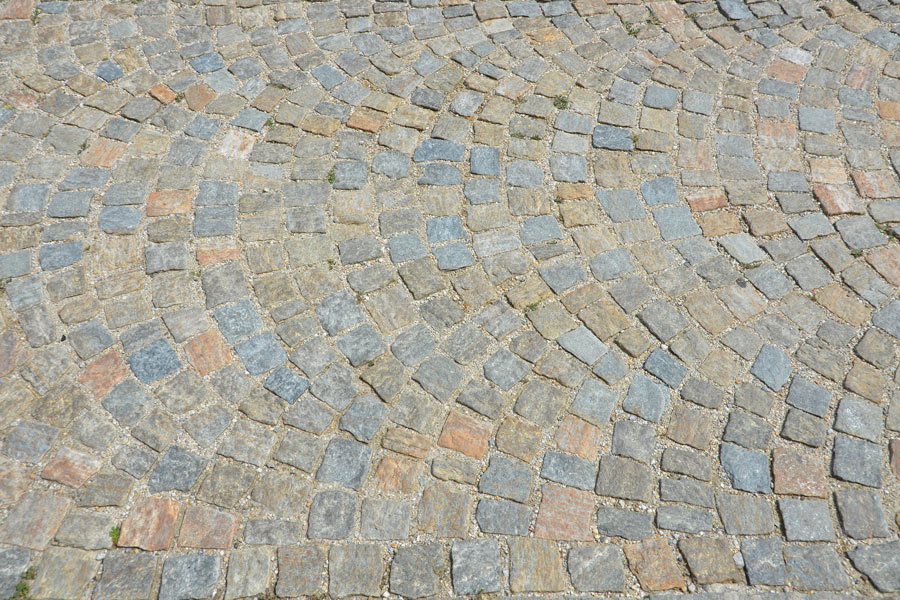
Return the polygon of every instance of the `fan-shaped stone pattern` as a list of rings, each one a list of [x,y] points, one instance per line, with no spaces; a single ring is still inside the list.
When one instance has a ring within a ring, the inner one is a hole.
[[[865,2],[475,1],[206,2],[44,2],[7,0],[0,5],[0,512],[0,596],[9,596],[30,566],[35,598],[194,598],[505,595],[731,592],[741,597],[772,589],[867,596],[896,594],[900,445],[900,298],[900,11],[894,0]]]

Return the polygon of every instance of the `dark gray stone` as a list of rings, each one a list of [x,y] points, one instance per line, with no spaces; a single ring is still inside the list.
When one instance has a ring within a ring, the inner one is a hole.
[[[310,507],[307,536],[311,539],[345,539],[350,537],[353,529],[357,503],[355,493],[338,490],[320,492],[314,497]]]
[[[474,539],[454,542],[451,549],[453,591],[459,595],[465,595],[479,593],[493,593],[501,591],[501,569],[502,565],[499,545],[497,541],[492,539]]]
[[[720,460],[729,478],[734,489],[751,492],[772,493],[772,486],[767,455],[759,452],[750,451],[732,444],[722,443],[720,447]]]
[[[208,460],[199,455],[173,445],[164,453],[151,473],[148,482],[148,490],[152,493],[175,490],[186,492],[191,489],[206,467]]]
[[[652,537],[655,533],[653,522],[653,513],[648,513],[616,508],[606,507],[601,506],[597,513],[597,528],[600,535],[610,537],[619,537],[629,540],[640,540]]]
[[[847,553],[854,567],[867,576],[880,592],[887,593],[900,591],[900,542],[895,541],[883,544],[860,545]]]
[[[217,590],[220,573],[222,569],[221,558],[214,554],[195,554],[167,557],[163,567],[159,593],[159,600],[202,600],[213,597]]]
[[[488,467],[480,479],[478,488],[480,492],[494,495],[520,502],[526,502],[531,492],[532,487],[531,470],[525,463],[496,455],[490,459]]]
[[[316,474],[316,480],[325,483],[338,483],[352,489],[358,490],[362,485],[367,473],[372,451],[368,446],[348,439],[337,438],[328,443],[323,461]]]
[[[591,490],[594,486],[596,478],[596,471],[594,463],[574,456],[557,452],[547,452],[544,457],[541,469],[541,477],[568,486],[584,490]]]
[[[760,351],[751,369],[751,373],[763,382],[771,389],[776,392],[787,382],[791,374],[791,362],[789,357],[780,349],[767,343]]]
[[[476,521],[483,533],[523,536],[528,536],[531,515],[531,509],[525,505],[507,500],[501,500],[489,498],[484,498],[479,501],[476,511]]]
[[[774,538],[748,538],[741,541],[741,554],[743,558],[749,582],[752,585],[780,586],[785,584],[787,580],[787,573],[782,552],[782,543],[780,539]]]
[[[882,462],[882,449],[880,445],[840,435],[835,437],[832,464],[832,474],[837,478],[875,488],[881,488],[882,484],[881,466]]]

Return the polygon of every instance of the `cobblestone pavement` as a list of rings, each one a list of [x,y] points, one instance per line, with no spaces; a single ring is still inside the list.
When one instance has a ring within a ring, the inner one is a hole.
[[[275,0],[6,2],[0,4],[0,586],[0,599],[12,596],[21,579],[33,599],[145,599],[507,596],[669,598],[896,598],[900,592],[900,178],[900,7],[897,0],[761,1],[448,0],[297,2]]]

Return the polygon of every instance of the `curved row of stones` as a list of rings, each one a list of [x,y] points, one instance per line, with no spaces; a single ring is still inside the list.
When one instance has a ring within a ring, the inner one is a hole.
[[[0,4],[0,279],[0,597],[12,596],[21,581],[33,598],[166,599],[608,593],[628,597],[685,592],[742,598],[769,592],[887,597],[900,591],[900,402],[897,348],[900,335],[900,9],[885,0],[671,2],[447,0],[300,2],[250,0],[6,3]]]

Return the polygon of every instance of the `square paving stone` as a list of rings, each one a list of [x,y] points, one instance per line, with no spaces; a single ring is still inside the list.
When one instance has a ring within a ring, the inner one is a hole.
[[[177,490],[185,492],[189,491],[205,469],[208,462],[205,458],[192,452],[173,446],[164,453],[151,473],[148,483],[148,488],[152,494],[162,491]]]
[[[370,395],[364,395],[355,399],[349,410],[345,413],[340,422],[340,428],[351,433],[358,441],[368,443],[375,436],[387,413],[387,405],[374,396]]]
[[[827,413],[831,398],[830,392],[823,387],[815,384],[800,376],[796,376],[792,381],[790,386],[788,395],[785,401],[790,405],[820,417],[824,417]]]
[[[651,469],[633,460],[608,455],[601,458],[595,491],[598,495],[631,500],[648,501],[655,485],[655,480]]]
[[[331,548],[329,552],[329,593],[334,597],[359,596],[376,597],[381,595],[382,580],[385,568],[385,564],[381,548],[373,544],[353,544],[346,546],[336,546]]]
[[[291,405],[309,388],[309,381],[295,373],[286,367],[281,367],[268,376],[265,382],[265,388],[274,393]]]
[[[499,544],[496,540],[488,539],[454,541],[451,550],[452,569],[451,573],[453,589],[456,594],[463,595],[477,593],[493,593],[501,591],[501,560]]]
[[[734,535],[767,535],[774,530],[775,524],[771,506],[764,498],[747,495],[736,495],[719,491],[716,495],[716,502],[720,517],[727,533]]]
[[[171,346],[163,340],[158,340],[129,357],[128,362],[137,379],[144,383],[151,383],[168,376],[177,371],[182,366]]]
[[[838,555],[830,545],[812,545],[810,546],[788,546],[784,548],[784,554],[789,584],[798,590],[803,591],[841,590],[849,586],[850,582],[841,565]]]
[[[146,553],[128,553],[120,551],[116,551],[108,554],[103,560],[102,574],[92,596],[98,600],[114,600],[122,598],[131,598],[135,600],[150,600],[152,583],[158,567],[158,558],[154,555]]]
[[[307,535],[310,539],[329,539],[333,540],[349,538],[353,529],[357,503],[356,497],[354,493],[338,490],[320,492],[314,496],[310,508]]]
[[[875,488],[881,488],[882,484],[881,468],[882,458],[882,449],[880,445],[840,435],[835,437],[832,464],[832,474],[837,478]]]
[[[835,499],[842,526],[846,534],[855,539],[884,538],[890,535],[880,499],[876,492],[856,489],[843,489],[835,492]]]
[[[440,355],[435,354],[422,362],[413,377],[424,389],[440,401],[445,402],[450,399],[462,380],[462,370],[452,361]]]
[[[832,526],[827,502],[820,500],[804,500],[785,498],[780,498],[778,504],[785,530],[786,539],[790,541],[834,541],[834,531]]]
[[[668,353],[660,349],[655,349],[648,357],[644,363],[644,369],[661,380],[667,385],[672,388],[677,388],[686,374],[686,369],[682,366]]]
[[[874,586],[880,591],[886,593],[900,591],[900,542],[893,542],[882,544],[860,545],[848,552],[848,556],[855,567],[869,578]]]
[[[33,584],[33,592],[34,598],[82,598],[100,566],[91,552],[69,548],[51,547],[45,551],[37,568],[37,576]]]
[[[532,511],[529,507],[513,501],[484,498],[479,501],[476,511],[476,521],[481,531],[485,533],[524,536],[528,534]]]
[[[623,410],[655,423],[659,422],[668,404],[669,398],[669,392],[665,387],[639,372],[634,376],[622,405]]]
[[[751,492],[772,493],[772,486],[767,455],[762,453],[748,450],[732,444],[722,443],[720,447],[720,461],[729,478],[734,489]]]
[[[397,549],[391,562],[389,580],[389,590],[393,593],[404,597],[413,598],[432,596],[438,593],[441,587],[441,576],[447,569],[443,548],[437,543],[420,543],[409,546],[402,546]]]
[[[530,469],[524,463],[499,456],[493,456],[490,461],[487,469],[482,476],[479,483],[479,491],[497,496],[504,497],[519,502],[526,502],[533,486]]]
[[[43,551],[55,535],[71,505],[71,501],[65,498],[50,492],[31,491],[19,499],[15,505],[11,508],[0,530],[0,542],[16,546],[20,546],[39,551]]]
[[[564,590],[567,582],[559,555],[559,551],[556,542],[529,538],[511,538],[509,542],[510,550],[510,572],[509,576],[510,588],[514,593],[525,592],[555,592]]]
[[[408,502],[404,502],[392,500],[367,499],[363,501],[361,513],[361,534],[363,538],[373,540],[406,540],[409,536],[409,531],[411,507]]]
[[[766,344],[760,351],[751,369],[751,373],[763,382],[772,390],[776,392],[787,382],[791,374],[791,362],[789,357],[780,349],[772,345]]]
[[[531,369],[530,365],[517,357],[506,349],[500,349],[485,362],[484,369],[484,376],[506,392],[523,379]]]
[[[675,207],[663,207],[652,212],[663,239],[667,241],[676,240],[698,235],[702,233],[701,229],[694,219],[689,208],[685,206],[679,206]]]
[[[679,549],[684,556],[692,575],[697,583],[702,584],[725,583],[744,583],[744,577],[734,560],[729,540],[725,538],[699,537],[682,538],[678,544]]]
[[[197,553],[168,557],[163,566],[159,595],[160,600],[200,600],[214,597],[217,590],[220,574],[222,568],[221,559],[218,555]]]
[[[0,450],[4,455],[15,460],[27,463],[38,463],[49,449],[59,432],[57,428],[32,421],[19,421],[6,435]]]
[[[258,375],[268,371],[284,363],[287,359],[287,355],[271,332],[264,332],[236,345],[235,350],[251,375]]]
[[[371,449],[366,445],[350,440],[338,438],[333,440],[328,444],[323,461],[316,474],[316,480],[325,483],[338,483],[347,487],[357,490],[361,487],[367,473],[371,456]]]
[[[588,329],[582,325],[558,337],[557,341],[561,347],[583,362],[590,366],[597,362],[609,348],[602,342]]]
[[[595,545],[574,547],[569,550],[567,564],[573,587],[580,592],[600,592],[623,591],[625,584],[624,556],[620,547],[610,544]]]
[[[741,554],[743,558],[749,583],[753,585],[767,585],[772,586],[785,585],[787,578],[787,573],[782,552],[782,541],[775,538],[746,538],[741,541]]]
[[[883,411],[880,406],[853,396],[845,396],[839,403],[834,425],[835,430],[862,438],[875,443],[879,443],[881,439],[883,419]]]

